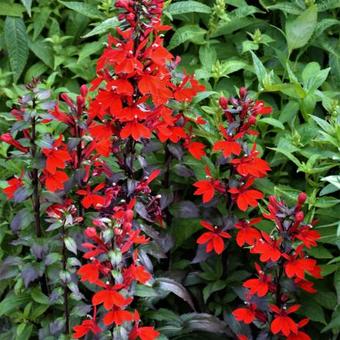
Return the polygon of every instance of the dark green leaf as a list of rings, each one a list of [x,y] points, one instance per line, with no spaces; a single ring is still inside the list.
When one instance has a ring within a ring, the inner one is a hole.
[[[317,24],[317,5],[312,5],[295,19],[291,19],[287,20],[286,27],[286,35],[288,46],[290,52],[295,49],[300,48],[306,45],[311,37]]]
[[[65,2],[67,1],[58,1],[68,8],[74,11],[90,18],[101,18],[102,16],[101,12],[94,6],[93,5],[82,2],[71,1]]]
[[[21,18],[7,17],[5,21],[4,33],[5,39],[6,47],[8,51],[11,69],[14,74],[14,79],[15,83],[18,80],[24,69],[28,58],[29,52],[28,45],[28,41],[25,24]]]
[[[204,4],[197,1],[193,1],[189,0],[187,1],[181,1],[170,4],[168,8],[168,10],[171,15],[175,15],[189,13],[205,13],[209,14],[211,11],[210,7]]]

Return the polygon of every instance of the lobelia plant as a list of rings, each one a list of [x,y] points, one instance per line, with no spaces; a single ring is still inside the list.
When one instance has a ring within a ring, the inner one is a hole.
[[[312,228],[316,221],[311,224],[305,223],[302,207],[307,198],[306,193],[300,193],[295,207],[289,208],[284,201],[279,201],[273,196],[269,197],[268,211],[262,215],[275,223],[275,228],[269,234],[260,227],[262,219],[258,217],[248,218],[250,207],[255,208],[264,196],[261,191],[252,187],[256,179],[265,177],[270,168],[266,161],[258,157],[255,143],[251,146],[247,141],[249,137],[258,133],[252,129],[259,115],[271,113],[271,108],[264,106],[263,102],[250,99],[245,88],[240,88],[239,97],[228,99],[221,97],[219,102],[224,114],[223,120],[220,125],[220,131],[223,139],[213,142],[212,152],[223,153],[216,160],[216,167],[224,174],[214,178],[208,165],[205,170],[207,178],[193,183],[196,188],[195,195],[202,195],[202,201],[211,209],[222,202],[226,204],[226,208],[218,208],[226,213],[221,226],[202,220],[201,225],[208,230],[197,239],[198,244],[205,247],[205,253],[214,252],[219,255],[225,250],[225,239],[231,239],[230,230],[236,229],[236,242],[239,247],[247,246],[252,254],[259,254],[262,266],[255,262],[257,277],[246,280],[238,294],[247,306],[235,309],[231,314],[242,324],[236,324],[230,320],[228,324],[240,340],[252,339],[256,335],[266,338],[271,334],[292,339],[312,339],[301,329],[310,321],[306,317],[297,323],[290,315],[300,309],[297,303],[299,289],[311,293],[317,292],[312,283],[305,278],[306,274],[316,278],[321,278],[320,269],[315,259],[308,258],[305,251],[317,245],[316,241],[320,238],[320,234]],[[216,168],[213,173],[219,173]]]
[[[113,327],[113,336],[134,339],[154,339],[160,334],[150,326],[140,326],[141,321],[138,311],[133,305],[135,291],[138,285],[152,281],[151,271],[152,265],[146,254],[148,250],[139,250],[139,245],[146,245],[151,241],[142,233],[146,228],[145,223],[163,224],[160,194],[153,194],[149,186],[161,172],[149,166],[143,156],[143,150],[148,147],[150,138],[154,135],[163,143],[169,140],[175,144],[183,139],[183,145],[193,154],[200,143],[191,143],[190,134],[186,133],[184,127],[189,121],[181,114],[180,103],[186,107],[199,90],[204,89],[193,78],[174,71],[178,61],[164,48],[161,32],[171,28],[160,24],[163,1],[117,1],[116,6],[120,11],[119,17],[123,28],[117,28],[118,37],[109,36],[108,45],[97,64],[97,77],[92,83],[90,90],[90,100],[86,122],[87,128],[86,133],[81,139],[83,143],[88,141],[87,146],[81,148],[84,155],[85,175],[82,179],[83,187],[75,192],[82,197],[81,204],[85,210],[92,209],[98,211],[92,221],[92,226],[86,228],[84,233],[87,240],[81,245],[86,251],[83,257],[88,262],[82,265],[77,272],[83,282],[90,284],[90,290],[95,291],[91,298],[93,315],[74,328],[74,337],[79,338],[89,333],[97,334]],[[61,117],[65,121],[67,116],[57,110],[52,115]],[[135,209],[140,218],[135,218]]]

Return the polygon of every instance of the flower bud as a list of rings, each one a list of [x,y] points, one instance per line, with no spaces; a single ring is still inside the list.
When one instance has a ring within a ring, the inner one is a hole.
[[[250,116],[248,120],[249,124],[252,125],[256,123],[256,117],[252,116]]]
[[[63,101],[70,107],[73,107],[74,105],[72,101],[69,96],[65,93],[62,93],[60,96]]]
[[[295,218],[296,222],[302,222],[304,218],[304,213],[301,211],[300,211],[295,214]]]
[[[242,98],[246,97],[248,92],[246,88],[245,87],[241,87],[239,90],[239,94],[241,98]]]
[[[306,202],[307,197],[306,193],[302,192],[300,194],[299,192],[298,199],[298,204],[300,205],[304,204],[305,200]]]
[[[87,86],[85,84],[83,85],[82,85],[80,89],[80,93],[82,97],[86,97],[86,96],[88,92]]]
[[[276,206],[277,202],[276,197],[273,195],[272,194],[269,198],[269,202],[273,205]]]
[[[227,109],[228,105],[228,99],[226,97],[222,96],[221,98],[220,96],[219,103],[219,104],[222,108],[223,109]]]
[[[79,109],[83,107],[85,103],[85,98],[82,96],[77,96],[77,105]]]

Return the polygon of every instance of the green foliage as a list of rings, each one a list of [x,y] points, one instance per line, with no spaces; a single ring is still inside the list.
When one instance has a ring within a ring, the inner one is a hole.
[[[15,97],[19,93],[13,85],[30,81],[32,77],[47,78],[51,87],[65,87],[71,91],[75,91],[79,85],[90,81],[95,73],[95,60],[103,46],[106,38],[104,33],[111,31],[116,26],[118,21],[114,14],[113,2],[109,0],[72,1],[26,0],[0,0],[0,48],[2,55],[0,62],[0,112],[6,110],[6,101]]]

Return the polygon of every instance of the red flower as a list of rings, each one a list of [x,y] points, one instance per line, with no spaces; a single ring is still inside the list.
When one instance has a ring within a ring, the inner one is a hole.
[[[132,264],[129,268],[130,274],[134,279],[140,283],[144,284],[149,281],[152,277],[150,273],[146,270],[144,266],[140,265],[139,266],[133,265]]]
[[[163,45],[163,41],[164,40],[159,37],[157,37],[152,45],[146,49],[144,53],[144,57],[150,59],[156,64],[162,66],[169,60],[173,59],[173,55],[165,48],[161,45]]]
[[[312,294],[314,294],[318,291],[314,288],[314,283],[306,280],[305,279],[301,279],[297,277],[295,279],[294,277],[294,282],[297,286],[306,291]]]
[[[222,151],[224,157],[228,157],[232,154],[237,155],[239,155],[241,151],[241,147],[239,143],[234,141],[218,141],[214,144],[213,149],[213,151]]]
[[[317,246],[317,242],[316,241],[320,238],[320,234],[318,231],[314,230],[312,230],[310,226],[306,225],[304,225],[299,228],[294,236],[295,238],[300,240],[307,248],[309,248]]]
[[[77,274],[81,277],[81,281],[87,281],[94,284],[98,281],[99,277],[99,273],[98,264],[94,263],[90,263],[88,264],[83,265],[78,269]]]
[[[239,222],[235,224],[235,226],[238,230],[238,232],[236,236],[236,240],[237,244],[241,247],[245,244],[252,245],[254,245],[259,238],[261,237],[261,233],[255,228],[251,227],[255,224],[259,223],[261,220],[261,218],[255,218],[248,221],[239,221]]]
[[[206,154],[204,150],[205,146],[203,143],[197,142],[190,142],[190,143],[186,145],[186,147],[190,153],[193,157],[199,160],[203,157],[201,156],[205,156]]]
[[[252,108],[252,115],[256,116],[259,115],[264,115],[272,113],[272,108],[270,107],[266,107],[264,106],[264,102],[262,101],[257,100]]]
[[[241,334],[237,334],[237,340],[248,340],[248,337],[245,335]]]
[[[4,194],[6,195],[8,199],[12,199],[14,196],[16,191],[23,186],[23,183],[21,178],[13,178],[7,181],[8,186],[7,187],[3,189]]]
[[[270,169],[268,163],[264,160],[260,158],[257,158],[258,153],[256,150],[256,144],[254,144],[253,148],[250,153],[249,155],[245,155],[245,156],[239,159],[233,159],[231,163],[235,165],[236,167],[237,172],[242,176],[247,176],[251,175],[255,177],[264,177]]]
[[[104,325],[108,326],[114,323],[118,326],[123,324],[125,322],[131,321],[135,320],[135,314],[129,311],[123,310],[113,310],[115,311],[111,311],[106,314],[103,319]]]
[[[10,133],[5,133],[1,135],[0,136],[0,141],[2,141],[8,144],[13,146],[20,151],[27,153],[29,149],[26,147],[22,146],[19,142],[14,139]]]
[[[187,101],[191,101],[193,98],[197,93],[205,90],[204,86],[198,83],[199,82],[192,77],[194,76],[186,76],[182,81],[181,83],[176,89],[174,93],[174,98],[178,101],[182,102]],[[191,83],[191,86],[187,85]]]
[[[104,309],[109,310],[113,308],[113,306],[119,307],[123,307],[130,304],[132,300],[132,298],[126,298],[122,295],[116,291],[111,289],[107,289],[99,291],[93,295],[92,300],[92,304],[95,306],[103,303]]]
[[[270,261],[277,262],[280,258],[282,254],[281,253],[279,249],[279,247],[280,241],[272,240],[267,233],[266,233],[262,231],[261,234],[262,234],[262,238],[261,238],[256,242],[255,246],[251,249],[250,253],[261,254],[259,259],[263,262],[267,262]]]
[[[214,250],[217,254],[221,254],[223,252],[224,248],[224,242],[223,238],[229,238],[232,236],[228,233],[220,230],[217,226],[213,226],[209,223],[205,221],[200,221],[200,224],[205,228],[209,230],[209,232],[206,232],[200,236],[197,240],[198,245],[199,244],[207,244],[206,247],[206,252],[208,253]]]
[[[244,282],[243,286],[249,289],[252,295],[256,294],[260,297],[261,297],[265,296],[268,292],[270,285],[272,279],[270,275],[266,275],[262,270],[260,266],[256,263],[255,262],[255,266],[258,273],[259,278],[250,279]]]
[[[68,179],[68,178],[67,174],[62,171],[57,171],[53,174],[50,173],[46,171],[44,171],[45,183],[47,190],[54,192],[58,190],[63,190],[64,188],[64,184]]]
[[[84,320],[81,325],[74,326],[73,329],[74,332],[73,337],[77,339],[82,337],[84,336],[91,331],[93,334],[97,334],[101,332],[102,331],[100,327],[96,324],[96,321],[91,319],[92,320]]]
[[[135,340],[138,338],[140,338],[142,340],[154,340],[161,334],[152,327],[136,327],[130,332],[129,336],[129,340]]]
[[[77,193],[78,194],[82,196],[86,196],[82,199],[81,204],[87,209],[92,206],[94,208],[98,208],[102,207],[105,203],[105,197],[95,194],[99,191],[104,188],[105,184],[106,183],[102,183],[98,185],[91,191],[90,187],[87,187],[87,190],[78,190]]]
[[[220,130],[222,133],[225,139],[224,141],[218,141],[214,144],[213,149],[213,151],[222,151],[224,157],[229,157],[231,154],[238,155],[241,153],[241,146],[236,140],[242,137],[243,133],[239,133],[234,136],[230,135],[228,135],[224,127],[221,127]]]
[[[294,333],[289,335],[287,338],[287,340],[311,340],[310,336],[303,332],[299,330],[298,331],[295,335]],[[298,328],[301,328],[305,326],[309,321],[309,319],[305,318],[306,319],[302,319],[298,324]]]
[[[121,138],[125,139],[129,137],[131,135],[133,139],[137,141],[141,138],[147,138],[147,139],[151,137],[151,130],[136,120],[135,121],[127,123],[120,133]]]
[[[138,87],[142,94],[146,95],[150,94],[152,97],[155,104],[158,105],[165,104],[172,95],[172,91],[169,88],[169,83],[167,79],[162,79],[158,76],[155,76],[146,74],[138,81]]]
[[[246,307],[237,309],[232,312],[233,315],[237,321],[242,322],[246,324],[249,324],[253,322],[256,318],[256,313],[255,315],[256,310],[256,306],[252,304],[251,304]]]
[[[207,203],[207,202],[211,201],[215,194],[215,190],[222,192],[224,191],[221,184],[219,180],[215,180],[211,178],[211,174],[209,169],[207,166],[205,169],[207,179],[198,181],[193,184],[197,189],[194,193],[194,195],[202,195],[203,201],[203,203]]]
[[[288,315],[297,311],[300,307],[300,305],[294,305],[287,309],[278,309],[280,308],[274,305],[270,305],[271,309],[275,314],[274,320],[272,321],[271,326],[271,331],[273,334],[277,334],[281,332],[283,335],[287,336],[293,333],[293,334],[297,334],[298,330],[298,326],[293,319],[288,316]]]
[[[263,193],[257,190],[251,189],[247,189],[253,184],[254,180],[255,179],[251,178],[247,180],[247,181],[243,186],[242,184],[239,188],[233,187],[231,187],[228,191],[233,194],[236,198],[236,202],[240,210],[245,211],[247,210],[249,206],[256,207],[258,204],[258,200],[263,198]]]
[[[305,272],[307,272],[311,275],[317,278],[321,278],[320,271],[320,267],[317,266],[317,261],[313,259],[299,258],[301,259],[292,259],[287,262],[284,267],[286,273],[289,278],[298,277],[296,278],[304,279]]]
[[[71,160],[71,157],[67,150],[62,148],[58,149],[58,147],[62,144],[61,140],[62,136],[60,136],[58,140],[54,142],[52,147],[51,149],[45,148],[42,149],[42,153],[46,156],[46,169],[49,173],[54,174],[55,174],[58,168],[63,169],[65,168],[65,162]]]

